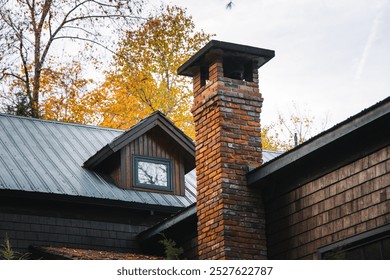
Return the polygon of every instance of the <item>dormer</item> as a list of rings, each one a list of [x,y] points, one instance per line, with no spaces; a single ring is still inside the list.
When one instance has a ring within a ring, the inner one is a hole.
[[[116,138],[101,149],[84,163],[84,167],[95,171],[110,179],[120,188],[150,192],[156,192],[177,195],[184,195],[185,189],[185,175],[195,168],[195,147],[193,141],[180,130],[160,112],[157,111],[152,114]]]

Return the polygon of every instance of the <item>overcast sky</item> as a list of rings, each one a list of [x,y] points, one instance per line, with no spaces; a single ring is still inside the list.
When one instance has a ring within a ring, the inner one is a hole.
[[[283,0],[235,0],[232,10],[224,9],[228,0],[198,0],[188,1],[170,0],[163,3],[171,3],[187,8],[188,14],[192,15],[197,28],[217,35],[214,39],[274,50],[277,55],[260,69],[260,89],[265,100],[263,106],[262,119],[266,124],[275,119],[277,111],[285,112],[293,103],[309,108],[313,115],[319,120],[329,113],[331,120],[328,125],[333,125],[353,115],[385,98],[390,95],[390,1],[386,0],[333,0]]]

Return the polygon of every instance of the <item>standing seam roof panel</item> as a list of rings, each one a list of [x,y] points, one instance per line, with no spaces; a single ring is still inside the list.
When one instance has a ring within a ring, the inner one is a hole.
[[[62,157],[58,155],[58,152],[52,148],[51,141],[47,140],[52,136],[41,129],[45,126],[36,127],[35,122],[31,122],[31,125],[29,126],[24,122],[23,124],[27,131],[27,133],[31,138],[37,145],[37,149],[33,152],[37,157],[37,161],[40,162],[40,166],[45,170],[45,174],[49,177],[54,181],[58,182],[58,186],[66,192],[72,193],[76,196],[78,193],[74,186],[74,181],[72,182],[67,173],[66,175],[60,170],[65,170],[69,171],[69,169],[64,165],[64,161]],[[46,146],[46,149],[42,148]],[[47,178],[42,178],[45,180]]]
[[[84,159],[81,154],[77,152],[71,154],[67,149],[63,149],[63,151],[71,160],[73,164],[73,168],[75,168],[75,175],[79,176],[80,183],[80,187],[81,185],[79,196],[83,195],[82,189],[88,193],[93,197],[105,197],[103,192],[96,187],[98,185],[104,184],[104,186],[111,185],[106,183],[107,182],[95,173],[87,169],[80,168],[80,166]],[[63,148],[67,148],[73,151],[75,150],[75,146],[68,137],[67,138],[60,128],[57,133],[61,135],[65,141],[60,141],[56,136],[54,137],[58,140],[57,143],[61,143]],[[86,190],[85,185],[89,185],[94,186],[94,189],[90,190]]]
[[[59,130],[53,133],[53,127],[49,125],[45,125],[48,132],[50,132],[51,136],[54,141],[53,142],[59,152],[59,153],[63,153],[59,156],[63,161],[65,158],[66,166],[67,166],[65,170],[72,172],[76,179],[78,187],[78,195],[82,195],[82,190],[83,190],[90,195],[94,197],[96,195],[93,191],[88,188],[82,187],[94,181],[90,178],[89,173],[84,170],[80,169],[79,163],[82,160],[81,156],[77,153],[69,153],[66,147],[73,149],[74,147],[69,141],[69,139]],[[62,142],[56,135],[62,135]],[[79,162],[77,160],[74,156],[79,157]],[[84,180],[84,177],[90,179],[88,180]],[[84,172],[86,176],[82,176]]]
[[[21,177],[28,181],[28,185],[21,185],[22,188],[28,187],[34,191],[40,191],[42,187],[48,192],[54,192],[45,181],[44,183],[41,176],[35,168],[36,164],[35,166],[30,160],[31,149],[26,149],[26,141],[22,140],[20,134],[16,128],[14,123],[8,120],[4,120],[6,124],[4,125],[9,128],[6,133],[10,142],[4,149],[9,151],[9,155],[13,160],[17,168],[12,169],[12,174],[17,178]]]
[[[12,165],[10,170],[10,163],[12,163],[11,159],[8,160],[8,164],[5,162],[3,158],[8,158],[8,155],[4,154],[0,154],[0,170],[3,170],[2,174],[4,174],[0,177],[1,181],[1,186],[6,187],[10,189],[17,190],[21,189],[21,184],[18,179],[19,178],[23,178],[21,179],[25,178],[21,176],[15,177],[12,171]],[[15,184],[7,184],[7,182],[15,182]],[[29,190],[33,191],[33,188]],[[1,143],[1,138],[0,140],[0,145]]]
[[[65,149],[61,149],[61,146],[59,145],[60,139],[56,137],[56,133],[50,133],[50,136],[46,137],[45,141],[47,146],[54,151],[55,155],[57,159],[56,161],[58,167],[64,167],[59,170],[64,170],[71,176],[67,176],[69,184],[71,185],[78,195],[80,195],[84,192],[91,196],[94,196],[94,194],[90,188],[85,188],[84,185],[90,181],[83,178],[88,178],[88,176],[80,176],[80,172],[84,172],[86,170],[81,170],[77,161],[71,158],[71,154],[68,153]],[[44,127],[49,133],[50,131],[45,124]],[[51,138],[54,141],[46,141]]]
[[[0,114],[0,188],[5,189],[58,194],[99,198],[105,199],[172,207],[186,207],[194,202],[193,196],[187,197],[165,194],[121,189],[105,179],[93,171],[81,167],[84,161],[109,142],[123,133],[123,131],[74,124],[70,124],[11,116]],[[186,194],[193,193],[187,189],[194,187],[186,181]]]

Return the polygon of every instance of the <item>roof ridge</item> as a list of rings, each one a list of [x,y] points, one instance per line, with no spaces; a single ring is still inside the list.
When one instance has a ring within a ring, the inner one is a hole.
[[[0,113],[0,117],[23,119],[31,121],[41,122],[57,124],[64,125],[76,126],[103,130],[110,130],[119,132],[123,132],[126,130],[112,128],[101,126],[89,124],[83,124],[72,122],[66,122],[62,121],[50,120],[36,118],[24,116],[12,115],[13,114]]]
[[[147,116],[143,118],[138,122],[132,126],[128,129],[122,132],[124,132],[125,133],[137,127],[142,125],[143,123],[156,116],[157,115],[169,122],[172,127],[173,128],[188,140],[192,142],[194,142],[194,140],[189,137],[183,130],[176,126],[172,120],[165,114],[161,111],[160,110],[156,110]],[[112,140],[112,142],[117,138],[118,138],[122,135],[119,135]]]

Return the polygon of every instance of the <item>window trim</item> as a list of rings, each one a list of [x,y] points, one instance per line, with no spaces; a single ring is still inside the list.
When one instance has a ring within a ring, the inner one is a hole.
[[[169,159],[153,157],[137,155],[133,155],[132,157],[133,169],[132,167],[133,177],[133,187],[146,189],[153,190],[167,191],[172,192],[173,190],[173,169],[172,160]],[[162,164],[166,166],[167,166],[167,186],[140,183],[138,179],[138,163],[140,162],[147,162],[157,164]]]

